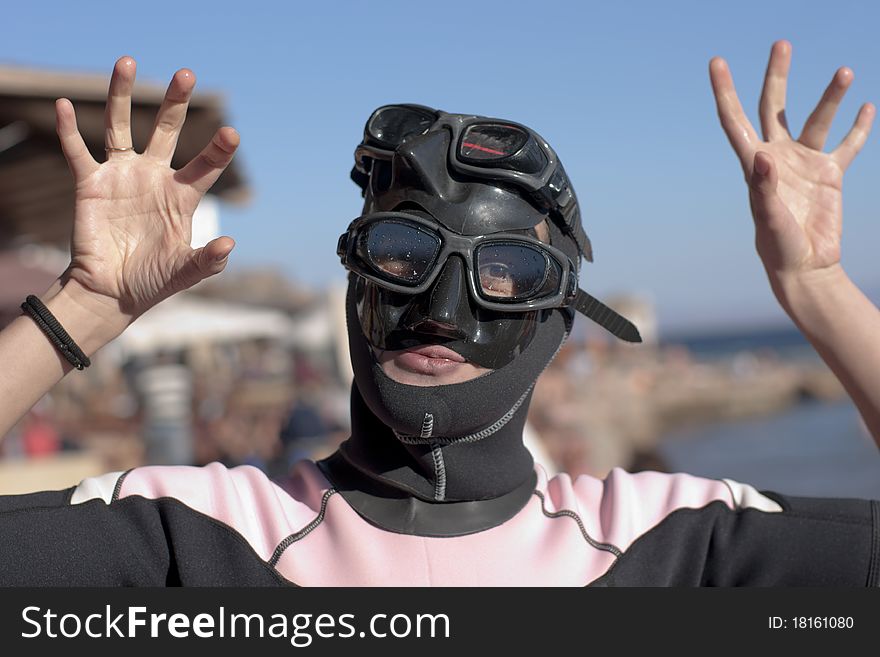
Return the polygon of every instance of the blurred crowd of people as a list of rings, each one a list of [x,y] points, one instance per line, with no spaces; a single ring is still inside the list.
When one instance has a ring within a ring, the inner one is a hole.
[[[65,450],[93,450],[100,454],[109,467],[125,469],[143,464],[202,464],[217,460],[228,465],[250,464],[277,475],[299,458],[315,458],[330,452],[347,434],[349,389],[340,382],[330,355],[298,353],[268,340],[254,340],[235,344],[198,344],[186,349],[164,350],[129,358],[118,368],[107,363],[91,368],[78,377],[67,377],[0,442],[0,454],[4,458],[49,456]]]

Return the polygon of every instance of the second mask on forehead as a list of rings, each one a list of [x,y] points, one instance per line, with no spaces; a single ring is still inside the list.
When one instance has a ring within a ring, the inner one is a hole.
[[[448,163],[451,136],[448,130],[440,127],[421,135],[410,137],[397,149],[392,160],[374,160],[370,183],[365,192],[364,214],[398,209],[400,206],[421,208],[446,227],[462,235],[477,235],[533,228],[547,218],[546,212],[538,209],[516,190],[501,185],[463,179],[449,170]]]

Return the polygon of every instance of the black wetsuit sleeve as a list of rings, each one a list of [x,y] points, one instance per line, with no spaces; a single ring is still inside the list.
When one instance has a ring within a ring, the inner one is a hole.
[[[720,501],[699,509],[681,509],[669,515],[665,520],[635,541],[619,558],[609,572],[595,584],[604,585],[700,586],[880,586],[880,502],[867,500],[789,497],[767,492],[766,496],[780,504],[782,511],[770,512],[754,509],[733,510]]]
[[[168,580],[170,557],[160,512],[155,504],[143,499],[121,500],[110,505],[98,499],[71,506],[70,499],[75,489],[0,497],[0,585],[75,586],[164,586]]]
[[[0,586],[275,586],[289,584],[268,563],[259,557],[243,537],[226,525],[187,506],[184,500],[166,497],[155,499],[131,496],[106,502],[99,498],[71,505],[73,489],[0,497]]]

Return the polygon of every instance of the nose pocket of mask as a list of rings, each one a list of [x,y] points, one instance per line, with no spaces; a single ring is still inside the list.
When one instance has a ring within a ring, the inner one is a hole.
[[[431,321],[451,326],[461,326],[463,317],[462,312],[471,317],[466,279],[466,273],[464,264],[458,256],[450,256],[439,275],[437,279],[427,293],[427,308],[425,308],[425,318]]]

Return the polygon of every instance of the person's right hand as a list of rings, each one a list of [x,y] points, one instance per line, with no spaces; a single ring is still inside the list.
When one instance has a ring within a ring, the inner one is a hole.
[[[221,127],[206,147],[182,169],[175,171],[170,166],[195,82],[194,74],[186,68],[174,74],[156,118],[154,129],[144,152],[107,150],[107,161],[99,164],[92,158],[77,128],[73,105],[65,98],[56,102],[58,136],[75,181],[75,211],[70,264],[64,278],[77,282],[112,311],[121,311],[132,320],[165,298],[223,270],[235,242],[229,237],[218,237],[199,249],[190,248],[192,217],[202,197],[229,164],[240,140],[233,128]],[[105,145],[108,149],[131,148],[131,95],[137,66],[130,56],[118,59],[111,78],[105,114]]]

